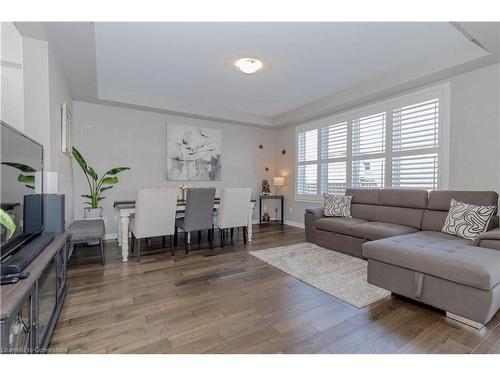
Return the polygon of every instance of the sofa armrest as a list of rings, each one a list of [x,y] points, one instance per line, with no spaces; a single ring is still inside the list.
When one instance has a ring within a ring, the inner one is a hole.
[[[316,218],[320,218],[324,216],[323,213],[323,207],[319,207],[315,208],[310,208],[306,209],[306,213],[311,213]]]
[[[473,244],[475,246],[480,246],[480,242],[483,240],[496,240],[500,241],[500,228],[495,228],[495,229],[485,232],[480,235],[474,239]]]

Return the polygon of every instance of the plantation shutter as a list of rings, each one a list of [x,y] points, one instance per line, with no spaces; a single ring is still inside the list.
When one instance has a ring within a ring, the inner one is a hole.
[[[318,169],[317,165],[318,153],[318,129],[311,129],[313,130],[303,131],[298,133],[297,156],[297,194],[302,195],[318,195]]]
[[[393,150],[392,169],[392,186],[400,188],[414,188],[436,189],[438,185],[439,123],[439,98],[399,108],[393,109],[393,131],[392,146]]]
[[[386,112],[382,112],[362,118],[354,119],[352,125],[352,188],[383,188],[385,184],[385,155],[384,157],[386,138]]]

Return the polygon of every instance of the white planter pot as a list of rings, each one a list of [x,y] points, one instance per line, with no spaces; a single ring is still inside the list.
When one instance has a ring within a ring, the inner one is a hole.
[[[85,207],[84,210],[84,218],[87,219],[94,219],[101,218],[102,216],[102,207],[92,208],[89,207]]]

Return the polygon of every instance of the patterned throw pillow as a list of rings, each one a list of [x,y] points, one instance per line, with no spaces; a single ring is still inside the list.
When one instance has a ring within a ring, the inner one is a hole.
[[[482,233],[487,230],[488,225],[497,208],[496,206],[481,206],[468,204],[452,199],[450,203],[450,208],[443,227],[442,232],[458,236],[467,239],[473,239]]]
[[[352,196],[342,195],[334,195],[324,193],[324,206],[323,215],[331,217],[342,217],[351,218],[351,204]]]

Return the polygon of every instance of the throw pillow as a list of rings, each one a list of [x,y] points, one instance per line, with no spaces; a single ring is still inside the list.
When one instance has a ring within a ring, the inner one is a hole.
[[[332,194],[328,194],[324,193],[324,206],[323,215],[331,217],[342,217],[351,218],[351,204],[352,196]]]
[[[467,239],[474,239],[482,233],[486,231],[489,223],[496,210],[497,206],[481,206],[469,204],[452,199],[450,203],[450,208],[443,227],[442,232],[458,236]]]

